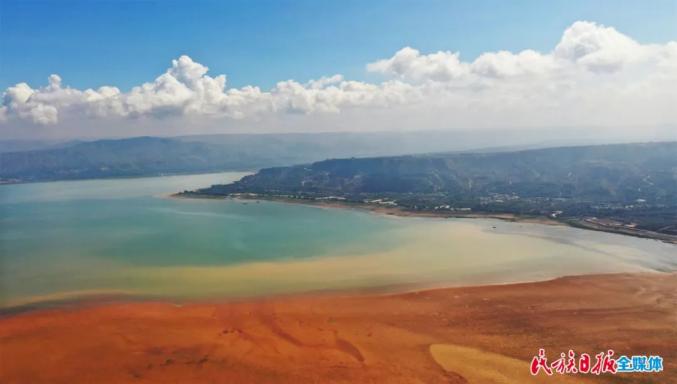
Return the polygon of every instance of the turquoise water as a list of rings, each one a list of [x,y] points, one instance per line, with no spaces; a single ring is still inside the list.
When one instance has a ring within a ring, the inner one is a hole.
[[[89,294],[112,293],[173,297],[213,297],[279,293],[326,289],[404,284],[498,282],[553,277],[561,274],[635,270],[674,270],[675,247],[654,241],[562,227],[507,223],[485,220],[449,220],[387,217],[356,211],[267,202],[246,202],[234,200],[200,200],[167,198],[169,193],[237,180],[245,174],[239,173],[214,174],[113,180],[72,181],[0,186],[0,306]]]

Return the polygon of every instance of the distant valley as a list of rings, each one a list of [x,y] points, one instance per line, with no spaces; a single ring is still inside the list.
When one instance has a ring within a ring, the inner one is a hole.
[[[545,133],[540,136],[531,133],[529,141],[521,132],[502,133],[501,148],[494,147],[496,132],[458,132],[426,131],[414,132],[255,134],[198,135],[166,138],[160,137],[141,137],[118,139],[104,139],[91,141],[37,140],[28,141],[14,140],[0,141],[0,183],[10,183],[101,178],[131,177],[225,171],[257,170],[265,167],[284,166],[336,158],[386,156],[440,152],[478,150],[490,151],[545,147],[563,144],[562,140],[552,143]],[[564,142],[571,144],[571,139]]]

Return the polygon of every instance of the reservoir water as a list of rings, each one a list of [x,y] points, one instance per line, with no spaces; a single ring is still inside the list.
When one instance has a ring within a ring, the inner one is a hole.
[[[174,199],[166,196],[174,192],[237,180],[243,173],[214,174],[127,179],[56,182],[0,186],[0,307],[109,294],[172,299],[214,299],[339,289],[498,283],[543,279],[572,274],[635,271],[674,271],[677,266],[677,247],[657,241],[566,227],[475,219],[444,219],[392,217],[353,210],[336,209],[260,201]]]

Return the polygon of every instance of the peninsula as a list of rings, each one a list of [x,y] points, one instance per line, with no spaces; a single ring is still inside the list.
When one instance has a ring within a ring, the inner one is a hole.
[[[677,244],[677,142],[551,148],[510,152],[480,153],[456,153],[364,158],[331,159],[309,164],[263,169],[234,183],[179,193],[179,197],[230,197],[248,199],[266,199],[334,206],[363,208],[390,214],[453,217],[489,217],[510,220],[535,220],[548,223],[562,223],[583,228],[657,239]]]

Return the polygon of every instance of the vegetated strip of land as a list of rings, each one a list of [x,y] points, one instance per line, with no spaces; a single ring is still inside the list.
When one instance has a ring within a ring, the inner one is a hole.
[[[507,220],[538,220],[542,222],[558,222],[583,228],[656,239],[677,244],[677,142],[572,147],[493,153],[463,153],[367,158],[334,159],[308,164],[286,167],[266,168],[235,183],[180,193],[182,197],[229,197],[272,200],[364,208],[389,214],[452,217],[490,217]]]

